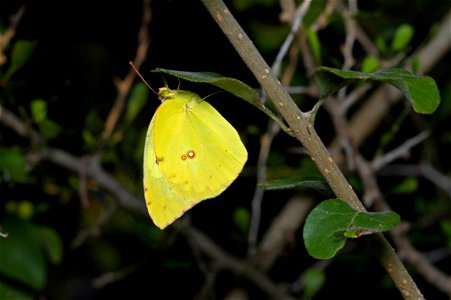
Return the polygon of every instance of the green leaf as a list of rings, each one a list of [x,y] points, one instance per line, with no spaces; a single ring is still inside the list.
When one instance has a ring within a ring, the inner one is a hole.
[[[22,289],[17,288],[10,285],[0,280],[0,299],[11,300],[31,300],[35,299],[32,294]]]
[[[361,71],[364,72],[372,72],[376,71],[379,66],[380,63],[378,58],[374,56],[370,55],[366,57],[365,58],[362,63]]]
[[[31,102],[30,106],[31,114],[33,119],[39,126],[40,132],[45,139],[49,140],[58,136],[62,129],[58,124],[51,120],[47,118],[48,110],[48,106],[46,101],[42,99],[36,99]]]
[[[262,189],[269,190],[278,190],[293,189],[310,191],[314,192],[318,192],[326,196],[332,196],[333,192],[325,181],[321,179],[315,178],[307,178],[290,178],[269,180],[263,183],[257,184],[257,187]]]
[[[240,228],[243,233],[247,233],[248,230],[250,225],[250,215],[249,210],[243,207],[239,207],[237,208],[236,208],[233,214],[233,220],[236,225]]]
[[[410,177],[405,179],[400,183],[393,188],[390,192],[396,194],[410,194],[416,192],[418,189],[419,184],[418,182],[418,178],[414,177]]]
[[[406,70],[397,68],[386,69],[371,73],[343,70],[326,67],[319,67],[315,73],[315,79],[321,91],[322,97],[328,96],[344,86],[361,81],[374,81],[388,83],[398,88],[411,103],[416,113],[431,114],[436,110],[440,103],[440,95],[436,84],[432,77],[415,75]]]
[[[52,139],[56,137],[61,133],[62,129],[60,125],[53,121],[49,119],[45,119],[44,121],[39,124],[40,131],[43,136],[44,137],[48,140]]]
[[[325,259],[332,258],[345,244],[347,238],[357,238],[363,235],[386,231],[392,228],[398,224],[400,220],[399,215],[394,212],[380,212],[376,213],[366,212],[359,212],[350,207],[346,202],[338,199],[331,199],[324,201],[314,208],[307,217],[303,232],[304,243],[309,254],[313,257],[320,259]]]
[[[408,24],[401,24],[397,29],[394,36],[393,41],[392,39],[391,49],[396,52],[399,52],[404,50],[411,40],[414,34],[414,30],[412,26]]]
[[[321,44],[318,37],[317,32],[308,27],[307,32],[307,39],[314,58],[316,64],[320,65],[321,63]]]
[[[7,218],[1,222],[4,229],[8,234],[8,238],[0,238],[0,247],[1,251],[0,260],[0,273],[5,276],[21,282],[35,290],[41,290],[45,284],[47,272],[47,266],[44,254],[39,243],[33,234],[34,231],[33,224],[17,219]]]
[[[36,99],[32,101],[30,106],[31,112],[33,119],[36,123],[40,123],[44,121],[47,117],[47,102],[42,99]]]
[[[21,183],[27,183],[29,180],[28,173],[26,169],[26,164],[25,159],[23,153],[19,149],[13,148],[0,148],[0,170],[3,174],[3,180],[16,182]]]
[[[253,105],[263,112],[276,122],[285,132],[291,136],[295,136],[287,127],[273,112],[260,102],[259,95],[257,91],[243,82],[234,78],[226,77],[220,74],[211,72],[193,72],[172,70],[157,68],[151,72],[160,72],[193,82],[206,83],[214,85],[229,92]]]
[[[23,67],[29,59],[33,53],[37,43],[36,41],[28,40],[17,40],[14,44],[12,49],[11,56],[11,61],[10,66],[8,70],[4,76],[8,78],[19,69]]]
[[[17,205],[16,209],[17,208],[16,212],[19,217],[23,219],[30,220],[34,214],[35,213],[35,209],[32,202],[31,202],[27,200],[17,201],[10,201],[18,204]]]
[[[160,72],[164,73],[180,78],[193,82],[204,83],[208,83],[214,85],[231,93],[238,97],[243,99],[252,104],[256,105],[260,105],[259,96],[258,92],[254,89],[243,82],[234,78],[226,77],[220,74],[212,72],[197,72],[181,71],[158,68],[151,72]]]
[[[2,222],[3,231],[8,233],[8,238],[0,238],[0,247],[1,251],[0,260],[0,275],[13,279],[26,285],[35,290],[43,290],[47,277],[47,264],[46,257],[50,262],[55,264],[60,262],[62,257],[63,249],[62,241],[54,229],[48,227],[37,225],[25,220],[9,215]]]
[[[375,43],[377,48],[382,54],[386,54],[388,52],[388,48],[387,44],[385,40],[382,36],[377,36],[375,40]]]
[[[135,118],[144,106],[149,96],[149,88],[142,82],[137,82],[132,88],[129,99],[124,119],[125,124],[131,124]]]
[[[306,299],[311,299],[320,291],[324,284],[326,280],[326,277],[323,271],[313,267],[310,268],[303,272],[304,284],[304,295]]]
[[[45,252],[49,261],[53,264],[57,264],[61,262],[63,253],[63,245],[61,240],[59,236],[55,230],[49,227],[39,226],[34,226],[34,234],[40,243],[42,248]]]

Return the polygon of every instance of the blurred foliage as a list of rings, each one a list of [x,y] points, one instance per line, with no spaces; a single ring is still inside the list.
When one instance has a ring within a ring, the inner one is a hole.
[[[116,195],[110,193],[97,181],[87,176],[83,158],[99,155],[102,167],[126,189],[142,200],[142,153],[148,124],[159,102],[156,96],[138,79],[131,87],[118,123],[110,138],[102,141],[106,119],[117,96],[116,83],[125,77],[135,53],[142,11],[141,1],[95,2],[77,2],[3,1],[0,5],[0,34],[4,37],[13,16],[25,2],[25,10],[10,41],[0,51],[0,105],[19,118],[27,132],[21,134],[0,122],[0,232],[8,237],[0,237],[0,299],[90,299],[147,297],[156,298],[224,298],[233,287],[240,286],[254,299],[266,298],[247,279],[232,274],[200,253],[199,249],[172,227],[162,232],[153,225],[145,212],[138,212],[121,206]],[[255,80],[199,2],[182,0],[166,1],[156,0],[152,2],[151,45],[140,71],[155,91],[167,81],[169,86],[193,90],[203,97],[218,90],[206,84],[179,80],[150,71],[156,68],[216,72],[239,80],[254,88],[258,88]],[[251,199],[255,190],[257,161],[261,138],[267,129],[268,117],[235,97],[221,93],[208,99],[238,130],[249,151],[249,161],[238,180],[221,196],[196,206],[185,219],[234,256],[245,259],[251,215]],[[302,230],[286,233],[290,244],[268,272],[268,276],[278,284],[291,287],[301,278],[301,288],[293,293],[306,299],[329,299],[338,295],[351,299],[362,299],[362,293],[343,292],[343,286],[371,292],[370,299],[399,298],[399,293],[364,243],[352,240],[329,265],[318,268],[302,244]],[[436,34],[438,22],[451,7],[449,3],[437,0],[395,1],[360,1],[356,19],[377,49],[379,55],[370,55],[357,45],[354,50],[354,71],[373,72],[390,63],[401,69],[403,61]],[[429,163],[449,179],[451,172],[451,122],[451,77],[448,54],[427,74],[436,80],[442,101],[431,116],[413,114],[405,103],[396,104],[377,129],[359,149],[366,158],[389,152],[423,129],[432,133],[430,137],[397,162],[413,165]],[[412,243],[445,273],[450,274],[451,204],[448,192],[416,173],[399,176],[400,170],[392,169],[377,178],[387,201],[409,226]],[[270,65],[290,30],[290,24],[280,21],[280,0],[242,1],[229,1],[230,8]],[[328,18],[326,27],[316,33],[311,26],[326,8],[327,1],[313,1],[304,21],[308,46],[315,64],[338,68],[343,64],[342,48],[346,33],[345,19],[335,10]],[[274,140],[267,163],[267,180],[279,178],[308,178],[320,176],[314,162],[306,156],[294,138],[280,133]],[[259,240],[291,196],[306,193],[319,201],[325,198],[307,191],[265,191]],[[48,160],[41,151],[47,147],[60,149],[80,159],[76,173]],[[321,108],[316,118],[315,127],[327,145],[335,133],[326,114]],[[448,299],[445,295],[414,272],[414,276],[424,294],[431,299]],[[298,54],[292,81],[295,85],[307,85],[306,66]],[[294,96],[300,107],[312,107],[318,100],[308,94]],[[350,185],[361,195],[363,190],[362,183],[355,175],[348,173]],[[414,74],[421,63],[413,59],[411,64]],[[30,130],[36,131],[41,138],[35,140]],[[358,102],[350,113],[364,105]],[[284,59],[283,68],[290,65]]]

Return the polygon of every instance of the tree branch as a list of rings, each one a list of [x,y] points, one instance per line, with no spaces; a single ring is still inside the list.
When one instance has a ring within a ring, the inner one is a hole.
[[[189,239],[193,240],[201,249],[205,253],[219,262],[223,267],[232,271],[237,274],[241,274],[250,280],[271,297],[274,299],[293,299],[292,297],[285,293],[278,287],[267,277],[262,273],[255,269],[247,263],[240,260],[227,253],[214,243],[207,237],[204,234],[192,227],[184,226],[179,226],[181,232]]]
[[[365,210],[354,191],[332,159],[326,148],[315,131],[310,121],[310,114],[302,112],[293,101],[278,79],[271,71],[269,67],[244,31],[221,0],[202,0],[205,6],[234,47],[266,92],[288,124],[298,140],[303,144],[338,198],[348,202],[351,206],[360,211]],[[394,251],[381,234],[374,238],[379,259],[393,279],[399,290],[405,292],[411,296],[402,295],[408,299],[415,296],[419,299],[423,298],[415,284]]]

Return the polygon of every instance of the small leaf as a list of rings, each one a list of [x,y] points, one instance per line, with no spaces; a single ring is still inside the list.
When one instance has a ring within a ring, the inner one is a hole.
[[[306,299],[311,299],[320,291],[324,284],[326,280],[326,277],[323,271],[313,267],[310,268],[303,272],[304,286],[304,295]]]
[[[365,58],[362,63],[361,71],[364,72],[373,72],[377,70],[379,66],[380,63],[378,58],[374,56],[370,55],[366,57]]]
[[[1,281],[0,282],[0,299],[15,300],[32,300],[36,298],[28,291],[26,291],[22,288],[18,288],[8,284],[8,283]]]
[[[288,178],[284,179],[279,179],[269,180],[263,183],[257,184],[257,187],[267,190],[278,190],[293,189],[310,191],[314,192],[318,192],[326,196],[330,196],[334,194],[333,193],[327,183],[323,180],[316,178]]]
[[[285,132],[291,136],[295,136],[282,121],[275,114],[262,103],[260,101],[258,92],[254,89],[243,82],[234,78],[226,77],[220,74],[211,72],[193,72],[172,70],[157,68],[151,72],[161,72],[193,82],[206,83],[214,85],[229,92],[253,105],[263,112],[277,123]]]
[[[28,40],[17,40],[14,44],[12,49],[11,56],[11,61],[10,66],[8,70],[4,76],[8,78],[19,69],[23,67],[29,59],[33,53],[37,43],[36,41]]]
[[[418,189],[419,184],[418,182],[418,178],[414,177],[410,177],[405,179],[400,183],[393,188],[390,192],[396,194],[410,194],[416,192]]]
[[[144,106],[149,96],[149,89],[143,82],[139,82],[132,86],[124,120],[125,124],[130,124],[135,118]]]
[[[44,121],[47,117],[47,104],[44,100],[40,99],[36,99],[32,101],[30,106],[31,112],[33,119],[36,123],[40,123]]]
[[[250,225],[250,215],[249,210],[243,207],[239,207],[237,208],[236,208],[233,214],[233,220],[236,225],[240,228],[243,233],[247,233],[248,230]]]
[[[19,149],[13,148],[0,148],[0,170],[3,174],[2,175],[2,180],[15,182],[22,183],[27,183],[29,180],[28,173],[26,169],[26,164],[25,160],[24,155]]]
[[[34,226],[34,234],[36,238],[40,241],[42,249],[46,251],[47,257],[52,264],[56,264],[60,263],[62,259],[63,249],[63,245],[60,237],[55,230],[49,227],[39,226]]]
[[[375,40],[375,43],[377,48],[382,54],[386,54],[388,51],[388,47],[386,42],[384,38],[380,36],[377,36]]]
[[[56,137],[61,133],[62,129],[60,125],[59,125],[55,122],[49,119],[45,119],[44,121],[39,124],[40,131],[43,136],[44,137],[48,140],[52,139]]]
[[[30,220],[32,216],[33,216],[35,212],[35,207],[34,209],[33,203],[27,200],[22,200],[17,203],[17,210],[16,212],[19,217],[26,220]]]
[[[411,40],[414,34],[414,30],[412,26],[408,24],[401,24],[397,29],[394,36],[393,41],[392,39],[391,49],[396,52],[399,52],[404,50]]]
[[[318,37],[317,32],[308,27],[307,32],[307,37],[310,47],[311,50],[316,63],[316,64],[320,65],[321,63],[321,44]]]
[[[431,114],[436,110],[440,103],[440,95],[436,84],[432,77],[415,75],[408,71],[403,69],[394,68],[390,69],[386,69],[371,73],[367,73],[354,71],[349,71],[326,67],[319,67],[315,73],[315,79],[321,91],[322,98],[330,95],[342,87],[360,81],[375,81],[387,83],[397,87],[412,104],[415,112],[425,114]]]
[[[346,202],[338,199],[331,199],[324,201],[314,208],[307,217],[303,232],[304,243],[309,254],[313,257],[320,259],[325,259],[332,258],[345,244],[347,238],[357,238],[363,235],[386,231],[392,228],[398,224],[400,220],[399,215],[393,212],[380,212],[376,213],[364,212],[359,212],[350,207]]]
[[[39,290],[44,287],[47,273],[47,266],[43,252],[41,250],[40,245],[33,235],[33,224],[17,219],[7,218],[2,221],[2,225],[5,231],[8,232],[8,238],[4,239],[0,239],[0,247],[1,251],[0,260],[0,274],[23,283],[35,290]]]

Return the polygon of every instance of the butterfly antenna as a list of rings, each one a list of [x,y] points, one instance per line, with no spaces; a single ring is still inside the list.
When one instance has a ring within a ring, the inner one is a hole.
[[[209,95],[208,95],[201,99],[203,101],[210,97],[211,96],[215,95],[216,94],[224,92],[225,91],[219,90],[221,91],[217,91]]]
[[[141,79],[151,91],[157,95],[159,94],[147,83],[147,82],[143,77],[136,67],[132,61],[129,62],[129,63],[135,72]]]

